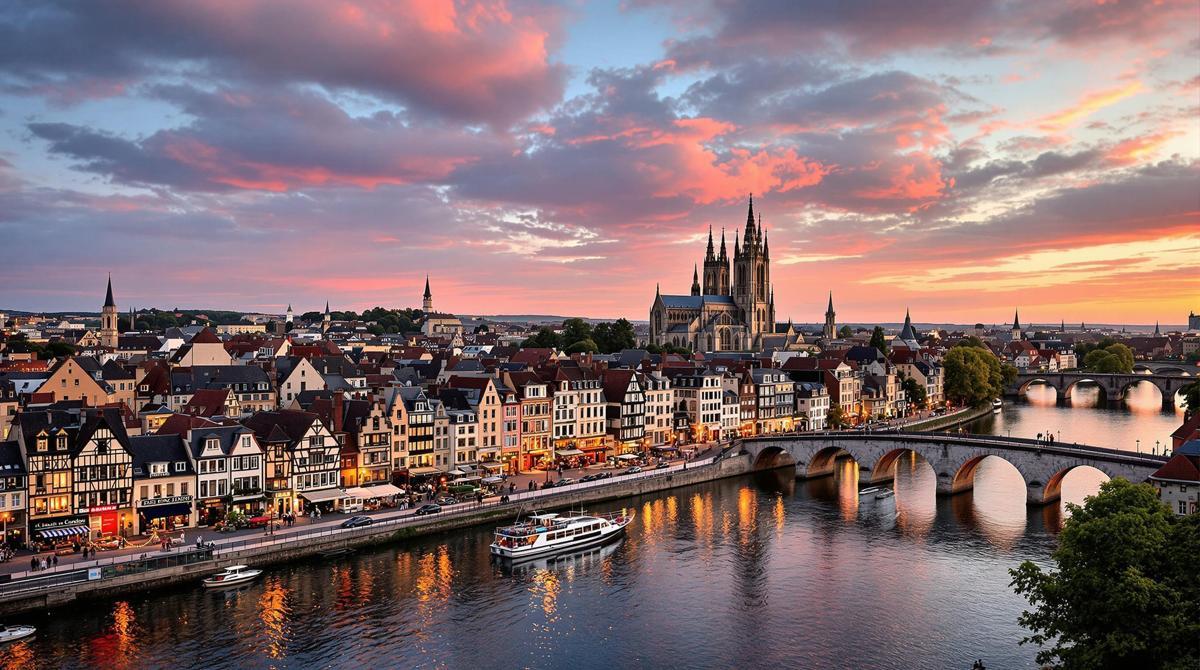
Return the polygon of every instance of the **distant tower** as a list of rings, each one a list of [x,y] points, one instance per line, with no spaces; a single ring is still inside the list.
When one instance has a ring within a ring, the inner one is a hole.
[[[136,331],[136,314],[135,309],[131,307],[129,314],[129,331],[131,332]]]
[[[117,308],[113,296],[111,281],[111,275],[109,275],[105,302],[102,308],[101,315],[100,341],[102,346],[113,349],[118,347],[118,326],[119,318]]]
[[[328,331],[330,327],[331,323],[331,314],[328,300],[327,302],[323,316],[321,329],[323,333]]]
[[[837,339],[836,314],[832,302],[832,294],[830,291],[829,296],[827,310],[825,314],[825,321],[823,331],[823,335],[827,340]]]
[[[1155,337],[1161,337],[1161,333],[1158,320],[1156,323],[1155,329],[1153,335]]]
[[[735,246],[734,262],[734,301],[743,315],[750,334],[749,347],[761,347],[761,336],[774,331],[774,316],[771,301],[769,247],[764,242],[760,217],[756,226],[752,196],[749,201],[746,228],[740,249]]]
[[[285,322],[289,327],[293,325],[294,321],[294,316],[292,307],[289,302],[287,308]]]
[[[1019,321],[1019,313],[1015,309],[1011,337],[1013,341],[1019,341],[1024,339]]]
[[[431,293],[428,274],[426,277],[425,287],[423,297],[423,306],[422,308],[424,312],[429,313],[433,312],[432,294]]]
[[[701,286],[699,281],[698,268],[694,266],[693,282],[691,288],[691,296],[701,296]],[[706,282],[707,280],[707,273],[706,275]]]
[[[710,227],[704,264],[705,270],[703,277],[702,295],[730,295],[729,266],[724,230],[722,232],[721,244],[719,253],[714,251],[713,235]]]

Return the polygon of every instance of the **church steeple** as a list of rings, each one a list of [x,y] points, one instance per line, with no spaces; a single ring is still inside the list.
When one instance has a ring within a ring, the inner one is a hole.
[[[1015,310],[1011,336],[1013,341],[1019,341],[1025,339],[1023,338],[1022,329],[1019,320],[1019,310]]]
[[[115,350],[118,346],[119,332],[119,317],[117,307],[114,299],[110,274],[107,282],[106,297],[101,312],[100,342],[102,346]]]
[[[720,248],[718,259],[722,261],[726,261],[727,259],[725,232],[724,227],[722,230]]]
[[[822,333],[824,338],[828,340],[836,339],[837,335],[836,320],[836,315],[832,301],[832,293],[830,290],[829,295],[827,309],[825,315],[825,320]]]
[[[1155,338],[1156,337],[1160,337],[1161,335],[1160,329],[1158,320],[1156,323],[1154,333]]]
[[[714,245],[712,231],[712,226],[710,225],[709,227],[707,245],[705,259],[706,263],[715,260]]]
[[[751,192],[749,197],[749,201],[746,228],[743,244],[747,251],[753,247],[757,236],[755,229],[755,217],[753,205],[753,197]]]
[[[423,306],[422,308],[424,312],[429,313],[433,311],[432,298],[428,273],[425,280],[425,286],[423,296]]]
[[[109,274],[107,284],[106,298],[103,307],[115,307],[116,305],[114,300],[111,279],[111,274]]]
[[[693,282],[691,288],[691,296],[697,296],[701,295],[701,289],[698,272],[698,268],[694,264],[694,269]]]

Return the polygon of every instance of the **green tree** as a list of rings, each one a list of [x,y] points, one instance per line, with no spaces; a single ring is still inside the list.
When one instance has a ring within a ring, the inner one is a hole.
[[[1185,407],[1186,416],[1190,417],[1200,411],[1200,381],[1196,381],[1186,386],[1181,390]]]
[[[1128,374],[1132,372],[1133,364],[1133,353],[1129,347],[1120,343],[1113,343],[1104,348],[1092,349],[1085,354],[1082,360],[1084,369],[1094,372],[1103,373],[1113,373]]]
[[[826,417],[826,427],[832,429],[840,429],[848,426],[849,422],[848,418],[840,405],[834,403],[827,412]]]
[[[610,339],[606,351],[608,353],[614,353],[622,350],[635,348],[637,343],[636,337],[632,323],[624,318],[620,318],[612,322]]]
[[[569,354],[574,353],[596,353],[600,350],[596,342],[589,338],[586,338],[575,342],[567,347],[565,351]]]
[[[528,338],[521,343],[522,348],[547,348],[560,349],[562,345],[561,337],[548,327],[542,327],[535,335]]]
[[[965,405],[978,406],[990,401],[1003,393],[1003,375],[999,360],[988,350],[967,346],[955,346],[948,351],[943,360],[944,376],[944,390],[946,397],[957,403]]]
[[[888,353],[889,349],[885,332],[882,327],[877,325],[873,330],[869,345],[877,349],[885,355]]]
[[[1115,479],[1102,484],[1099,494],[1088,498],[1083,506],[1068,504],[1069,516],[1052,557],[1057,569],[1047,572],[1028,560],[1011,571],[1013,589],[1028,600],[1034,609],[1023,612],[1018,621],[1032,633],[1021,642],[1041,646],[1036,662],[1068,670],[1120,668],[1196,668],[1200,663],[1200,580],[1195,579],[1195,557],[1200,554],[1200,515],[1176,516],[1159,500],[1152,486]]]
[[[915,378],[904,376],[902,382],[902,388],[908,401],[912,404],[918,407],[923,407],[927,398],[927,391],[924,385],[920,384]]]
[[[838,337],[844,339],[851,338],[855,332],[848,326],[843,325],[838,331]]]
[[[564,321],[562,325],[562,330],[561,341],[563,345],[567,346],[585,339],[591,339],[592,333],[592,328],[587,322],[579,318],[572,318]]]

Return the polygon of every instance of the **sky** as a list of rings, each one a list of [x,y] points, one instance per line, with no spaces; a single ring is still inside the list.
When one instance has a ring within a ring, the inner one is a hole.
[[[749,194],[769,236],[778,318],[820,322],[830,290],[841,322],[897,322],[909,307],[916,322],[1004,323],[1017,308],[1031,322],[1184,323],[1189,310],[1200,311],[1200,4],[1192,0],[1006,0],[1002,2],[765,0],[486,0],[249,0],[232,3],[203,0],[42,1],[0,4],[0,310],[96,310],[110,271],[120,307],[188,307],[280,312],[290,303],[298,310],[417,306],[428,274],[436,309],[469,314],[555,314],[646,319],[655,292],[687,293],[709,229],[732,236],[744,225]]]

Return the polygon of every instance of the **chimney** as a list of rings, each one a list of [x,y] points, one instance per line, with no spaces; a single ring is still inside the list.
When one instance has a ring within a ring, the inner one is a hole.
[[[333,395],[333,432],[339,433],[343,431],[344,415],[344,399],[345,394],[344,390],[336,390]]]

